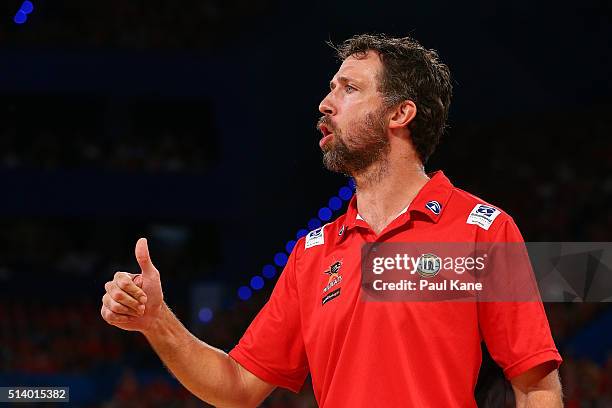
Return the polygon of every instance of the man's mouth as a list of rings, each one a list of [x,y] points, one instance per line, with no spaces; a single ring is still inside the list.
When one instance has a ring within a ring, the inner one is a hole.
[[[328,142],[333,138],[333,133],[328,129],[326,125],[322,125],[318,128],[321,130],[323,136],[319,143],[319,144],[321,148]]]

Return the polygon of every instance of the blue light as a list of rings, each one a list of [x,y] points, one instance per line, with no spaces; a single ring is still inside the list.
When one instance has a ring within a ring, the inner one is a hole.
[[[318,213],[318,217],[323,221],[327,221],[331,219],[332,215],[332,212],[328,207],[324,207],[320,209]]]
[[[22,10],[25,14],[29,14],[33,11],[34,7],[31,1],[26,1],[28,0],[24,1],[20,9],[21,12]]]
[[[15,14],[14,18],[14,22],[17,24],[22,24],[26,22],[27,20],[27,15],[21,10],[20,10]]]
[[[198,314],[199,320],[203,323],[207,323],[211,321],[213,317],[213,312],[210,308],[206,307],[200,309]]]
[[[254,290],[258,290],[262,289],[264,285],[264,281],[262,277],[260,276],[255,276],[251,278],[250,285]]]
[[[272,265],[268,264],[263,267],[262,272],[263,276],[268,279],[272,279],[276,274],[276,268]]]
[[[344,186],[345,187],[340,188],[339,193],[340,198],[345,201],[349,200],[352,196],[353,195],[353,191],[348,187]]]
[[[320,220],[316,218],[312,218],[308,223],[308,227],[310,230],[314,230],[318,228],[322,225]]]
[[[296,244],[296,242],[295,240],[291,240],[286,244],[285,249],[287,253],[291,253]]]
[[[277,253],[274,257],[274,261],[276,265],[281,267],[286,265],[288,258],[288,257],[285,253],[281,252],[279,253]]]
[[[239,298],[243,300],[247,300],[252,296],[252,292],[250,288],[246,286],[241,286],[238,290],[238,294]]]
[[[339,210],[342,206],[342,200],[339,198],[335,196],[330,199],[328,204],[330,209],[331,208],[334,212],[335,211]]]
[[[267,279],[271,279],[275,277],[277,273],[277,267],[284,267],[288,261],[288,253],[292,253],[296,245],[296,241],[309,234],[309,232],[317,229],[322,226],[322,222],[328,221],[333,217],[333,212],[341,209],[344,204],[343,202],[351,199],[356,189],[355,179],[349,178],[347,185],[340,188],[337,196],[334,196],[329,199],[327,207],[322,207],[317,214],[319,218],[311,218],[308,222],[307,229],[299,229],[296,234],[296,239],[289,240],[284,247],[287,253],[279,252],[274,255],[274,265],[270,264],[264,265],[261,276],[258,275],[251,278],[250,282],[250,286],[241,286],[238,290],[238,294],[239,298],[245,301],[251,298],[253,294],[251,288],[256,291],[262,289],[265,285],[265,281],[262,276]],[[19,12],[23,15],[24,22],[27,18],[23,10]],[[200,310],[200,319],[203,320],[202,316],[203,310]],[[24,2],[23,8],[30,2]]]

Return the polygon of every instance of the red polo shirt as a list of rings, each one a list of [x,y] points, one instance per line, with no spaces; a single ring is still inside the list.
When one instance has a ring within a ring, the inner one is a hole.
[[[298,392],[310,371],[317,403],[322,407],[475,407],[474,390],[481,361],[481,341],[485,341],[492,356],[510,379],[543,362],[554,361],[558,366],[562,360],[553,342],[543,306],[538,302],[360,302],[361,273],[360,254],[362,244],[370,242],[522,242],[521,234],[510,216],[480,199],[453,186],[442,172],[438,170],[419,192],[407,209],[377,236],[357,213],[356,196],[351,200],[347,213],[298,241],[267,303],[255,318],[230,356],[253,374],[270,383]]]

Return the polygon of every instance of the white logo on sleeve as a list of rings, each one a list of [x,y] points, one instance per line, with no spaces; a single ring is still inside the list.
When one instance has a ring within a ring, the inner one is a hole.
[[[305,245],[305,249],[315,246],[324,244],[324,226],[319,228],[312,231],[306,235]]]
[[[501,211],[491,206],[483,204],[477,204],[474,208],[469,215],[467,219],[467,224],[472,224],[477,225],[483,229],[488,230],[491,225],[494,221],[497,216],[501,213]]]

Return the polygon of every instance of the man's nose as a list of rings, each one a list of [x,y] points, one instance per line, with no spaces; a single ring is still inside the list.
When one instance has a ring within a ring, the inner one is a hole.
[[[331,100],[330,99],[330,93],[320,102],[319,106],[319,110],[322,114],[329,115],[333,115],[337,112]]]

